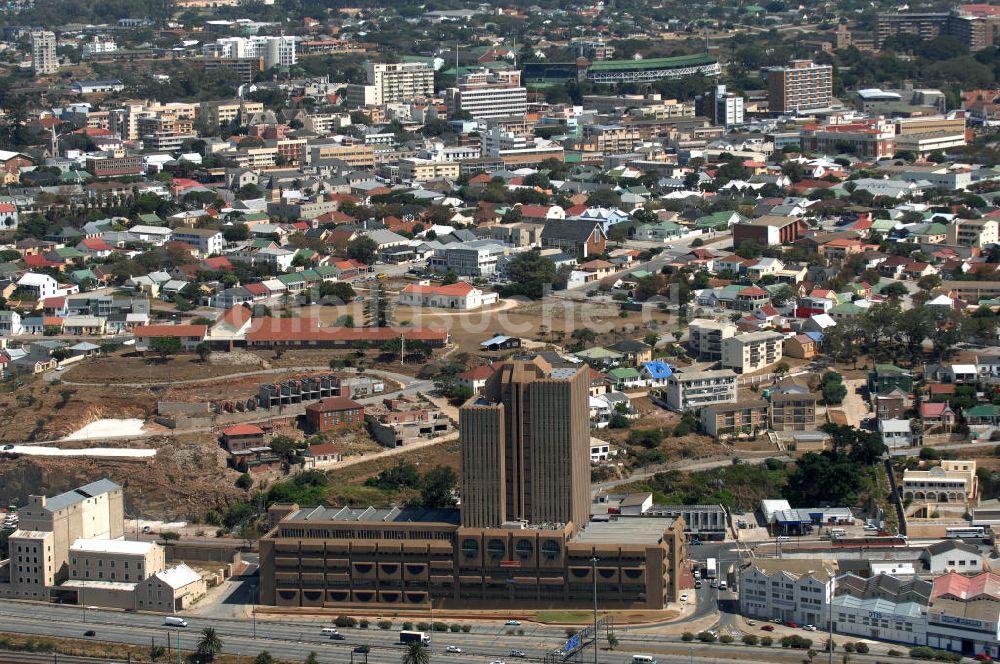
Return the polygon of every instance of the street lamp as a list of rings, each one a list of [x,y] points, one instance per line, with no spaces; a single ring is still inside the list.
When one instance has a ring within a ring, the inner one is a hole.
[[[178,626],[176,630],[176,642],[177,660],[177,664],[181,664],[181,644],[180,627]]]
[[[831,573],[830,582],[830,592],[828,602],[829,609],[828,614],[828,663],[833,664],[833,602],[835,590],[835,578]]]
[[[597,562],[599,560],[596,555],[591,558],[592,567],[593,589],[593,611],[594,651],[594,664],[598,664],[599,652],[598,612],[597,603]]]

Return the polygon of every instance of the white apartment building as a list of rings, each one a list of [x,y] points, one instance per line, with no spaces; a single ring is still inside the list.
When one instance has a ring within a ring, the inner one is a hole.
[[[56,48],[56,38],[54,33],[50,31],[35,31],[30,34],[32,58],[32,70],[36,76],[56,73],[59,68],[59,63]]]
[[[347,104],[357,106],[402,103],[409,103],[419,99],[434,96],[434,70],[432,64],[420,62],[400,63],[378,63],[368,62],[366,65],[367,85],[352,84],[347,86]]]
[[[990,219],[956,219],[946,226],[946,244],[953,245],[982,248],[1000,242],[999,226],[996,220]]]
[[[481,119],[514,116],[523,117],[527,111],[527,89],[520,85],[520,70],[509,70],[491,71],[485,68],[463,76],[458,82],[458,87],[447,89],[446,96],[450,115],[467,111],[474,119]]]
[[[82,58],[89,58],[101,54],[114,52],[118,50],[118,46],[114,40],[105,40],[95,36],[92,40],[86,43],[82,47]]]
[[[740,611],[744,616],[764,620],[790,621],[802,625],[813,625],[822,630],[828,623],[828,607],[838,566],[836,561],[812,559],[801,560],[791,559],[757,560],[742,572],[739,585],[740,597]]]
[[[666,386],[660,391],[661,399],[668,408],[677,411],[685,411],[713,404],[737,402],[737,374],[728,368],[719,370],[674,372],[667,380]]]
[[[204,56],[212,58],[230,58],[234,59],[257,58],[263,58],[265,68],[280,67],[289,67],[297,62],[295,38],[290,36],[254,36],[250,37],[231,37],[221,38],[214,42],[205,44],[202,48]]]
[[[441,271],[454,271],[458,276],[481,277],[489,277],[496,272],[500,258],[505,255],[506,249],[502,244],[489,240],[484,239],[449,245],[435,251],[435,255],[428,260],[428,266]]]
[[[727,320],[701,319],[693,319],[689,325],[689,348],[699,360],[710,360],[715,361],[722,360],[723,342],[727,339],[735,336],[737,329],[734,323]]]
[[[197,228],[174,229],[172,240],[186,243],[196,247],[201,254],[208,255],[221,253],[225,246],[225,241],[222,231],[215,229]]]
[[[781,360],[782,354],[784,334],[774,331],[760,331],[730,337],[722,340],[722,367],[732,369],[738,373],[747,373],[767,368]]]

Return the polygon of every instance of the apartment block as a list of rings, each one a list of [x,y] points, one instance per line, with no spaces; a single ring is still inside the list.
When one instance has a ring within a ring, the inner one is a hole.
[[[667,380],[667,384],[660,392],[660,400],[669,408],[676,411],[685,411],[715,404],[730,403],[737,401],[737,374],[728,368],[720,370],[675,372]]]
[[[717,361],[722,359],[723,342],[727,339],[735,336],[737,330],[736,325],[727,320],[695,319],[689,323],[689,347],[698,360]]]
[[[523,117],[527,111],[527,89],[520,84],[520,70],[506,70],[492,71],[485,68],[465,75],[458,80],[458,87],[448,89],[445,94],[450,114],[468,113],[475,119],[495,118],[513,116]]]
[[[122,150],[114,150],[102,156],[88,156],[86,160],[86,169],[97,178],[126,177],[143,175],[144,170],[143,156],[129,154]]]
[[[214,127],[232,122],[237,118],[263,112],[264,108],[263,103],[249,100],[233,99],[235,100],[222,100],[202,102],[199,111],[201,119],[210,127]]]
[[[258,58],[262,59],[265,69],[276,67],[289,67],[297,62],[295,37],[289,36],[252,36],[250,37],[226,37],[203,45],[202,49],[203,55],[207,58],[241,59]]]
[[[369,144],[355,143],[329,142],[331,143],[307,144],[302,147],[302,163],[314,164],[316,161],[328,159],[338,159],[355,168],[374,168],[376,162],[375,155],[375,146]]]
[[[769,108],[770,112],[779,114],[829,108],[833,97],[833,68],[829,65],[819,65],[810,60],[793,60],[789,66],[769,68],[767,73]]]
[[[976,460],[942,460],[940,465],[924,470],[905,470],[902,479],[902,496],[905,501],[936,503],[955,503],[964,504],[978,502],[978,480],[976,476]]]
[[[956,219],[946,226],[946,243],[951,245],[982,248],[1000,242],[998,235],[998,222],[993,219]]]
[[[401,182],[424,182],[438,178],[457,178],[460,173],[459,163],[416,158],[399,159],[399,178]]]
[[[701,423],[705,433],[715,438],[734,437],[742,435],[754,435],[767,430],[769,406],[768,402],[760,400],[710,405],[701,409],[700,414]]]
[[[780,361],[782,357],[784,334],[774,331],[761,331],[730,337],[722,341],[722,367],[732,369],[738,373],[748,373],[764,369]]]
[[[409,103],[422,98],[432,97],[434,93],[434,70],[432,64],[420,62],[400,63],[378,63],[366,62],[367,85],[352,84],[347,86],[347,101],[349,105],[361,106],[400,103]]]
[[[992,45],[995,25],[988,17],[972,15],[963,11],[961,7],[956,10],[945,12],[924,12],[886,13],[877,15],[875,34],[875,46],[880,47],[888,38],[899,35],[914,35],[925,41],[930,41],[941,36],[950,36],[956,38],[973,51],[980,50]]]
[[[56,73],[59,68],[59,63],[56,48],[56,38],[54,33],[50,31],[33,31],[30,35],[32,59],[32,69],[35,76],[46,75]]]
[[[641,140],[639,131],[631,127],[620,125],[610,125],[596,124],[594,125],[584,125],[579,146],[581,150],[589,152],[598,152],[606,154],[630,153]]]
[[[793,388],[786,389],[778,388],[771,393],[770,423],[773,430],[778,431],[810,431],[816,429],[816,397],[806,388],[797,386]]]

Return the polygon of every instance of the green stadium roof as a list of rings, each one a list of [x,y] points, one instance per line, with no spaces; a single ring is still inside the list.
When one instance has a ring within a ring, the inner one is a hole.
[[[595,61],[590,63],[589,69],[593,71],[611,71],[641,69],[664,69],[716,64],[717,58],[704,54],[660,58],[640,60],[617,60]]]

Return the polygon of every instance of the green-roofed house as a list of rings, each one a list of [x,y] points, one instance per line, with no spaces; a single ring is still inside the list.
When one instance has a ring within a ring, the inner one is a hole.
[[[77,285],[83,284],[86,280],[91,280],[94,284],[98,284],[100,281],[95,273],[90,269],[74,270],[70,275],[70,279]]]
[[[827,312],[833,319],[838,321],[843,319],[856,317],[865,313],[866,309],[857,305],[852,302],[844,302],[833,307]]]
[[[637,369],[630,367],[617,367],[607,372],[606,380],[614,390],[621,391],[626,391],[630,389],[636,389],[642,385],[642,377],[640,373]]]
[[[591,366],[597,368],[615,366],[620,363],[623,358],[623,354],[609,349],[598,346],[580,351],[572,355],[582,360]]]
[[[887,235],[894,227],[897,221],[886,219],[876,219],[872,222],[871,233],[881,235]]]
[[[919,224],[911,231],[911,237],[915,242],[929,244],[934,244],[943,243],[946,239],[946,227],[943,223],[931,222],[933,223]]]
[[[55,249],[46,256],[51,260],[55,260],[61,262],[76,262],[85,260],[87,258],[84,254],[74,247],[67,246]]]
[[[150,213],[146,214],[140,214],[138,217],[139,222],[143,225],[163,225],[163,220],[154,213]]]
[[[695,227],[701,229],[710,229],[722,226],[726,227],[730,227],[738,223],[744,223],[747,219],[735,211],[719,211],[696,219],[694,223]]]
[[[989,404],[981,404],[964,410],[964,415],[969,426],[982,425],[996,426],[1000,425],[1000,406]]]
[[[303,290],[306,286],[306,280],[303,276],[303,273],[290,273],[276,276],[277,280],[284,284],[288,292],[297,292]]]
[[[891,364],[876,364],[873,370],[868,373],[868,387],[870,392],[874,394],[885,394],[899,388],[904,393],[912,393],[913,383],[912,373],[906,370]]]
[[[634,239],[646,241],[666,241],[679,238],[686,232],[684,228],[675,222],[669,221],[661,221],[653,223],[640,225],[635,228]]]

